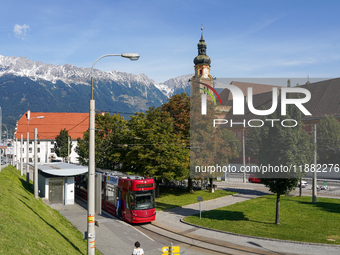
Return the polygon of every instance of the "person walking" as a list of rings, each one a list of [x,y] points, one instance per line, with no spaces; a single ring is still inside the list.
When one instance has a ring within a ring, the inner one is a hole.
[[[116,204],[116,216],[119,220],[121,217],[121,212],[120,214],[121,210],[121,205],[122,207],[121,202],[121,200],[118,196],[116,200],[117,201]]]
[[[132,255],[144,255],[144,252],[142,248],[140,248],[140,244],[137,240],[137,242],[135,242],[135,247],[133,251]]]

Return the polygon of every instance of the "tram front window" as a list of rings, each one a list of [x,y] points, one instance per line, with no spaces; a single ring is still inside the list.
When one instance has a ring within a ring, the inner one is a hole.
[[[143,210],[155,208],[154,191],[155,190],[150,190],[148,191],[131,191],[130,200],[131,209],[134,210]]]

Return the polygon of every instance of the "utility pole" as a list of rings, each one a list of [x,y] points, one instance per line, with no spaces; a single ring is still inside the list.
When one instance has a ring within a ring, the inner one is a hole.
[[[29,173],[30,175],[29,170],[29,132],[27,128],[27,143],[26,145],[27,149],[26,156],[27,154],[26,161],[26,178],[28,184],[29,182]]]
[[[70,163],[70,137],[68,134],[68,163]]]
[[[243,182],[246,183],[246,178],[245,163],[246,165],[245,160],[245,136],[244,129],[246,128],[243,128],[243,133],[242,140],[243,146],[242,144],[243,148],[243,165],[244,169],[242,170],[244,170],[243,175]]]
[[[313,197],[312,201],[313,203],[317,203],[317,173],[316,169],[317,159],[317,139],[316,135],[318,134],[316,132],[317,128],[315,123],[313,126],[313,134],[314,152],[314,158],[313,163],[315,167],[314,171],[313,184]]]
[[[38,168],[37,151],[37,128],[35,128],[34,131],[34,197],[37,199],[39,199],[38,188]]]
[[[21,138],[20,151],[20,165],[21,175],[23,175],[23,134],[21,134]]]

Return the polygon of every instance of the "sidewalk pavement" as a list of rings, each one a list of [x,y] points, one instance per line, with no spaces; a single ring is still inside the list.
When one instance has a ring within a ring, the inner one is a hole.
[[[302,243],[294,242],[278,241],[260,238],[238,235],[206,229],[194,226],[181,222],[181,219],[189,215],[199,213],[199,203],[180,207],[165,211],[157,212],[156,219],[152,224],[178,233],[190,233],[190,236],[201,238],[203,240],[208,240],[218,243],[226,243],[251,249],[263,250],[265,252],[281,254],[300,254],[313,255],[319,254],[336,255],[340,254],[340,246],[320,245]],[[146,255],[152,255],[161,254],[161,248],[168,244],[156,242],[136,229],[131,225],[117,219],[106,213],[101,216],[96,216],[96,220],[100,221],[100,227],[96,227],[96,248],[105,255],[108,254],[131,254],[134,242],[137,240],[142,244]],[[86,231],[86,202],[77,199],[77,204],[71,205],[52,205],[51,207],[57,210],[79,230],[83,233]],[[202,212],[218,208],[247,200],[266,194],[266,192],[251,190],[238,190],[242,193],[202,202]],[[193,251],[187,250],[184,254],[198,254]],[[236,249],[234,254],[238,254]]]
[[[142,248],[149,247],[147,254],[156,255],[161,254],[162,245],[157,251],[157,248],[147,244],[151,241],[148,238],[142,235],[134,229],[131,225],[119,220],[104,211],[101,215],[96,215],[95,220],[99,222],[99,227],[95,226],[95,236],[96,234],[95,244],[96,248],[104,255],[112,255],[131,254],[134,247],[134,243],[138,240],[142,244]],[[83,234],[87,229],[87,205],[86,201],[76,198],[76,203],[72,205],[50,205],[53,209],[57,210],[78,229]]]

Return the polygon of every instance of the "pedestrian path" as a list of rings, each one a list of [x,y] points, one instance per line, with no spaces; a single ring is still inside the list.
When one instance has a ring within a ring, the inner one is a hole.
[[[196,237],[202,239],[214,239],[218,243],[225,242],[234,244],[242,247],[255,248],[259,248],[267,252],[271,252],[275,254],[290,254],[313,255],[325,254],[330,255],[340,255],[340,246],[335,246],[319,244],[310,244],[277,240],[265,238],[259,238],[217,231],[193,226],[182,222],[182,219],[187,216],[199,213],[199,204],[193,204],[157,213],[156,221],[152,223],[160,227],[179,233],[190,233],[190,236]],[[220,198],[203,202],[201,206],[202,208],[202,212],[216,209],[225,206],[257,197],[269,193],[253,190],[254,191],[240,189],[237,191],[245,193],[240,193],[230,196]]]
[[[96,219],[100,225],[95,227],[95,246],[103,255],[110,255],[131,254],[134,247],[134,243],[138,240],[143,245],[141,247],[148,246],[148,254],[155,255],[159,255],[162,247],[159,247],[159,250],[151,245],[151,240],[139,233],[130,225],[104,212],[102,215],[96,215]],[[51,205],[52,208],[57,210],[78,229],[83,234],[87,229],[87,203],[80,199],[76,199],[76,203],[72,205]]]

